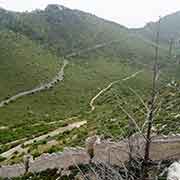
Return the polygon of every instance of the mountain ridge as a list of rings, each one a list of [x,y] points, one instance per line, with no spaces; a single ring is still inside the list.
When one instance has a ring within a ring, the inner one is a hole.
[[[176,11],[176,12],[169,14],[163,17],[160,17],[160,27],[161,25],[160,32],[160,38],[161,42],[169,46],[171,40],[175,41],[174,42],[174,44],[179,41],[180,37],[180,32],[179,34],[180,28],[180,24],[179,26],[180,18],[180,11]],[[154,39],[157,28],[158,22],[154,21],[156,22],[150,22],[145,25],[145,26],[141,28],[135,29],[134,28],[129,31],[134,32],[140,34],[144,37],[150,40],[155,41]]]

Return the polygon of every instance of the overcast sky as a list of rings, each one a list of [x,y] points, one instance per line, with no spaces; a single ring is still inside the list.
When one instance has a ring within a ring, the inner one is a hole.
[[[66,6],[73,9],[79,9],[88,12],[92,13],[100,17],[111,20],[123,25],[130,27],[139,27],[144,26],[147,22],[152,21],[156,21],[159,16],[163,16],[180,10],[180,0],[0,0],[0,6],[9,10],[22,11],[38,9],[43,9],[49,4],[58,4]]]

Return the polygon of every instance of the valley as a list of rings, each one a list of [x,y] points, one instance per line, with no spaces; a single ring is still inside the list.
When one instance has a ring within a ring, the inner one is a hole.
[[[104,139],[109,139],[116,141],[130,137],[138,132],[145,134],[147,127],[147,121],[151,100],[154,66],[156,58],[155,52],[158,48],[158,77],[157,88],[158,94],[155,100],[157,106],[153,111],[156,117],[153,121],[152,134],[158,136],[172,136],[180,133],[180,85],[178,57],[180,51],[176,47],[170,52],[167,37],[171,30],[163,31],[163,35],[160,39],[160,45],[152,40],[152,34],[145,32],[149,25],[139,29],[129,29],[116,23],[105,20],[84,12],[54,5],[48,5],[45,9],[21,13],[0,9],[0,124],[0,165],[22,163],[24,155],[30,154],[34,159],[45,153],[63,152],[66,147],[85,147],[86,138],[97,135]],[[149,26],[155,31],[157,22]],[[166,26],[167,17],[162,22],[162,27]],[[179,36],[176,32],[172,31],[177,41]],[[135,123],[130,122],[132,118]]]

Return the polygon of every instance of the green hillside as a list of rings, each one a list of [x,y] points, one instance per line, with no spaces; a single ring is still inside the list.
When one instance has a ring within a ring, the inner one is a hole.
[[[15,94],[38,86],[42,83],[47,81],[53,77],[57,72],[60,68],[61,61],[56,57],[45,51],[38,45],[30,40],[26,37],[20,34],[9,31],[0,31],[0,84],[1,82],[0,91],[0,99],[2,100],[7,97]]]
[[[118,24],[99,18],[95,16],[81,11],[75,10],[70,9],[62,6],[56,5],[50,5],[44,10],[37,10],[32,12],[24,13],[18,13],[6,11],[5,10],[0,12],[0,15],[4,21],[0,21],[1,26],[22,34],[35,41],[39,43],[46,49],[61,56],[84,49],[100,44],[109,43],[115,41],[114,45],[109,46],[101,52],[106,56],[124,57],[139,58],[147,63],[152,60],[154,49],[151,43],[148,43],[141,39],[133,35],[129,35],[128,29]]]
[[[128,129],[129,119],[125,113],[120,109],[119,104],[126,108],[131,114],[137,118],[137,122],[140,126],[145,118],[144,108],[136,95],[128,88],[132,88],[140,94],[145,102],[148,102],[151,85],[152,72],[151,68],[154,60],[154,44],[150,41],[129,32],[127,28],[111,22],[102,19],[90,14],[56,5],[50,5],[44,10],[39,10],[28,13],[17,13],[4,10],[0,10],[0,23],[1,27],[0,36],[0,82],[2,85],[0,88],[0,99],[4,99],[19,92],[33,88],[53,78],[60,68],[62,63],[60,59],[68,59],[69,63],[66,68],[63,81],[59,83],[54,87],[45,91],[22,97],[3,107],[0,107],[0,145],[0,153],[7,150],[21,142],[23,138],[31,139],[59,128],[73,122],[87,120],[87,125],[67,133],[60,134],[54,138],[46,139],[48,141],[54,139],[60,143],[56,146],[45,151],[51,152],[61,150],[66,146],[71,146],[84,145],[84,141],[87,136],[93,134],[98,134],[108,137],[117,137],[117,138],[131,134]],[[159,65],[162,69],[159,86],[161,95],[165,100],[162,113],[160,113],[156,121],[155,128],[172,121],[173,122],[168,124],[169,128],[156,132],[167,134],[173,132],[180,132],[179,128],[174,129],[174,121],[178,119],[176,103],[179,103],[178,87],[174,86],[170,88],[166,85],[173,80],[179,81],[178,73],[179,65],[176,65],[174,60],[168,59],[168,49],[164,46],[160,46],[160,50]],[[95,110],[91,112],[90,102],[95,95],[114,81],[119,81],[110,88],[94,101]],[[38,145],[36,141],[30,148],[29,152],[35,156],[39,155]],[[12,157],[11,162],[13,163],[21,159],[23,154],[17,154]],[[170,105],[169,114],[163,110],[168,104]],[[76,56],[68,58],[67,54],[75,52]],[[18,143],[6,144],[16,140],[20,140]],[[128,77],[132,77],[124,82],[123,79]],[[137,76],[131,76],[137,72]],[[171,103],[174,99],[178,100]]]
[[[180,23],[179,25],[180,19],[180,13],[178,10],[178,12],[168,15],[164,17],[161,17],[161,21],[160,36],[161,42],[162,42],[167,45],[168,44],[169,44],[171,39],[172,39],[176,42],[173,43],[178,43],[178,47],[179,45],[180,33]],[[148,39],[153,40],[155,39],[155,33],[157,30],[157,22],[149,22],[151,23],[147,23],[147,24],[145,27],[137,29],[132,29],[131,31],[136,33]]]

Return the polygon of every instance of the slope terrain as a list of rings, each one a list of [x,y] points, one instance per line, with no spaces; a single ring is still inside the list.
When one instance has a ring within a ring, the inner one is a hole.
[[[5,30],[0,32],[0,77],[1,86],[0,87],[0,100],[7,98],[19,92],[33,88],[39,85],[44,82],[48,81],[50,78],[54,77],[60,68],[61,60],[44,50],[38,45],[30,40],[26,37],[18,33],[10,31]]]
[[[140,94],[141,98],[146,102],[148,102],[151,89],[152,66],[154,58],[154,47],[157,45],[145,37],[140,37],[131,32],[126,28],[117,24],[102,19],[87,13],[57,5],[50,5],[44,10],[39,10],[28,13],[22,13],[12,12],[1,9],[0,12],[0,62],[2,66],[0,66],[0,95],[1,101],[24,91],[33,89],[49,82],[56,77],[62,66],[62,59],[68,60],[68,64],[63,73],[63,79],[54,86],[49,89],[18,98],[7,105],[0,108],[0,151],[4,152],[18,145],[24,146],[23,142],[30,140],[37,139],[43,135],[72,123],[86,121],[86,125],[72,131],[57,135],[53,138],[49,137],[43,142],[35,142],[28,146],[29,152],[35,157],[44,152],[52,152],[61,150],[66,146],[71,146],[84,145],[84,141],[87,136],[94,134],[99,134],[105,137],[119,138],[133,133],[137,129],[133,128],[133,132],[129,132],[129,117],[121,110],[121,105],[137,118],[137,122],[141,127],[146,116],[146,110],[136,93]],[[179,119],[177,103],[179,103],[179,80],[178,73],[179,65],[175,65],[176,61],[168,58],[168,47],[159,45],[160,52],[159,63],[162,71],[160,81],[162,99],[166,98],[161,109],[165,110],[166,105],[170,106],[168,112],[162,111],[157,118],[157,122],[154,128],[156,133],[176,133],[180,131],[177,125],[179,121],[177,121],[176,130],[174,122]],[[15,152],[10,159],[11,164],[23,159],[23,154]],[[168,128],[157,130],[163,124],[168,124]],[[55,139],[56,143],[48,146],[48,142]],[[47,145],[44,150],[38,148],[44,145]]]
[[[180,20],[180,11],[174,13],[161,18],[161,19],[160,38],[161,42],[166,45],[168,46],[170,45],[170,41],[173,40],[173,48],[175,45],[179,48],[179,46],[180,32],[179,34],[180,28],[179,22]],[[149,22],[151,23],[147,23],[147,24],[145,27],[137,29],[133,29],[130,31],[135,32],[140,35],[147,39],[152,40],[156,39],[155,38],[155,33],[157,30],[158,22]]]

